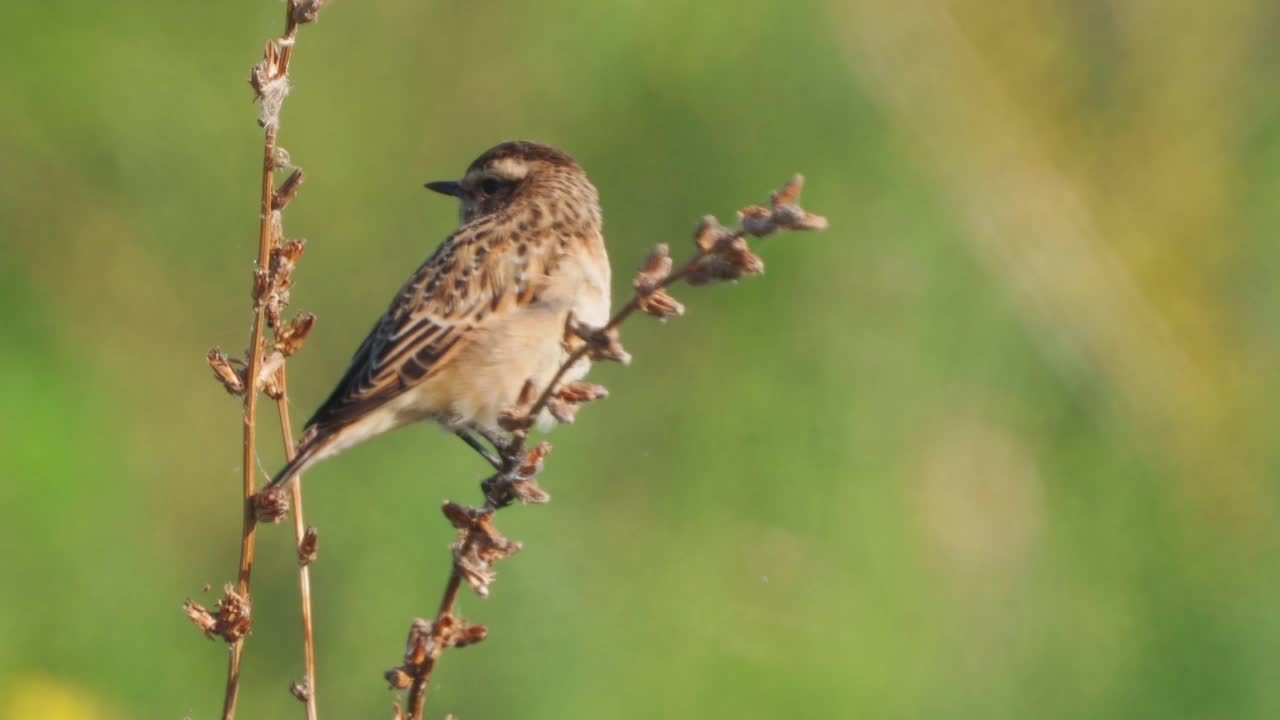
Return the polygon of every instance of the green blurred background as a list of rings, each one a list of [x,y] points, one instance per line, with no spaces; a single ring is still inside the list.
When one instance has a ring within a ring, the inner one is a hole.
[[[632,270],[654,242],[684,243],[700,214],[731,215],[799,170],[807,174],[806,205],[831,217],[831,231],[764,242],[767,276],[737,286],[677,291],[690,313],[664,326],[640,319],[624,333],[635,363],[594,372],[614,393],[557,433],[544,481],[555,502],[503,513],[501,524],[526,550],[503,566],[491,599],[463,598],[462,613],[492,628],[488,642],[445,657],[429,700],[430,715],[469,718],[1272,718],[1280,716],[1280,534],[1277,530],[1280,219],[1280,6],[1260,0],[1167,3],[931,0],[796,2],[442,3],[337,1],[301,36],[280,138],[309,179],[286,217],[286,234],[309,238],[292,306],[320,316],[310,342],[289,367],[295,423],[314,410],[397,285],[456,223],[456,209],[420,184],[457,175],[477,153],[506,138],[531,137],[568,148],[600,187],[620,299]],[[201,637],[179,610],[187,596],[208,603],[235,572],[239,521],[239,406],[212,381],[203,356],[213,344],[238,353],[248,333],[260,139],[245,77],[283,15],[281,2],[154,3],[137,1],[14,3],[0,32],[0,398],[0,716],[12,718],[214,718],[220,706],[226,649]],[[460,442],[425,427],[400,431],[324,464],[307,476],[308,519],[321,530],[320,561],[313,568],[322,716],[387,718],[392,700],[380,673],[398,663],[409,621],[434,609],[448,566],[440,499],[473,500],[483,468]],[[284,525],[261,532],[241,717],[301,716],[286,687],[302,674],[291,531]],[[261,442],[264,474],[281,462],[271,422]]]

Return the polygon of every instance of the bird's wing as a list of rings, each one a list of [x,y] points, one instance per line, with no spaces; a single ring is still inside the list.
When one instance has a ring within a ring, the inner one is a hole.
[[[559,266],[565,245],[563,239],[544,232],[542,241],[534,240],[539,233],[530,233],[489,216],[464,225],[444,242],[408,280],[357,351],[339,384],[306,425],[324,434],[359,419],[377,407],[429,378],[453,358],[478,330],[535,301],[550,274]]]

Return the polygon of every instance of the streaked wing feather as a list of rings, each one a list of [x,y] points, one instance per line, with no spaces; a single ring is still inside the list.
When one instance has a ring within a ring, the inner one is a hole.
[[[501,232],[499,223],[490,217],[465,225],[443,242],[403,286],[388,309],[358,349],[338,385],[306,425],[326,432],[345,426],[431,377],[467,344],[474,331],[537,299],[538,290],[558,264],[561,245],[555,242],[532,243],[529,238]]]

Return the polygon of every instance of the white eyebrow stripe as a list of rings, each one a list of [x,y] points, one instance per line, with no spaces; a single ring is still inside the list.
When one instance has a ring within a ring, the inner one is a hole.
[[[529,170],[528,166],[524,161],[514,158],[503,158],[494,162],[489,166],[494,174],[505,179],[514,180],[519,180],[524,178],[528,174]]]

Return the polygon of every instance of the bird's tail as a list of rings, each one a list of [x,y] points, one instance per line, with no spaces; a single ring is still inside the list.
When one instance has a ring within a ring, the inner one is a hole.
[[[312,429],[304,434],[293,457],[272,479],[263,489],[263,491],[271,491],[285,486],[310,465],[323,458],[322,452],[326,445],[321,436]]]

